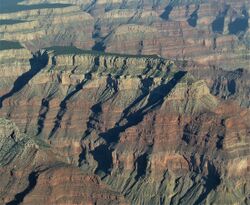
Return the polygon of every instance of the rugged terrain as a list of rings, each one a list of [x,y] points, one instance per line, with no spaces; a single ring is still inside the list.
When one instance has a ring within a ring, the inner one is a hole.
[[[249,109],[242,107],[235,101],[224,101],[212,95],[204,80],[196,80],[189,72],[180,70],[173,62],[156,56],[131,56],[97,53],[84,51],[71,47],[54,47],[34,53],[32,58],[24,48],[1,51],[1,116],[12,120],[19,128],[21,133],[25,133],[31,138],[16,136],[19,131],[3,131],[3,147],[10,143],[10,148],[3,153],[3,170],[9,170],[9,177],[3,176],[3,180],[11,192],[1,192],[1,199],[10,204],[16,201],[27,203],[58,203],[72,200],[78,204],[79,198],[84,199],[87,194],[91,194],[90,202],[104,198],[110,203],[123,203],[122,195],[126,197],[127,203],[138,204],[191,204],[212,203],[219,204],[248,203],[249,188],[248,184],[249,156]],[[95,194],[96,189],[90,187],[88,193],[84,192],[86,185],[93,174],[93,187],[98,186],[101,180],[110,187],[104,190],[108,196]],[[59,184],[62,176],[64,181],[70,176],[68,184],[73,183],[76,188],[70,188],[73,196],[66,194],[68,188]],[[22,187],[13,188],[8,184],[15,186],[19,169],[24,173]],[[26,165],[23,161],[25,150],[34,162]],[[22,140],[35,140],[33,147],[28,143],[28,148]],[[18,73],[9,68],[19,66]],[[37,151],[27,151],[30,146]],[[86,173],[86,177],[81,176],[81,172]],[[119,193],[112,193],[109,189],[114,190]],[[20,145],[24,149],[16,149]],[[22,164],[14,162],[18,159]],[[20,167],[14,168],[12,163]],[[21,193],[21,199],[17,193]],[[45,194],[49,191],[50,195]]]
[[[136,204],[184,205],[213,204],[250,204],[249,170],[250,158],[250,116],[249,17],[249,1],[243,1],[138,1],[134,0],[124,1],[83,1],[57,0],[53,1],[27,0],[19,2],[13,0],[8,3],[1,0],[0,17],[0,190],[0,204],[12,205],[21,204]]]
[[[50,0],[50,4],[42,0],[25,0],[10,9],[5,8],[4,3],[0,11],[1,27],[1,39],[21,42],[29,48],[35,50],[53,45],[74,45],[79,48],[101,50],[108,52],[131,54],[158,54],[166,58],[176,59],[189,61],[193,64],[211,66],[216,65],[226,69],[234,69],[238,67],[250,67],[246,61],[249,57],[249,2],[244,0],[234,1],[196,1],[188,0],[184,1],[154,0],[133,0],[125,1],[121,0],[113,1],[109,0],[91,1]],[[17,4],[18,0],[11,0],[9,4]]]

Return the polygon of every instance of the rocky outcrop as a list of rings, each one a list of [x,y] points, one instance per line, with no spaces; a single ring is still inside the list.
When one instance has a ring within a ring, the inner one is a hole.
[[[209,67],[202,70],[198,69],[197,68],[192,70],[191,73],[198,78],[206,80],[207,85],[209,86],[212,93],[212,94],[217,96],[221,99],[225,101],[232,100],[234,100],[238,102],[240,106],[247,107],[249,107],[249,92],[250,94],[249,87],[249,71],[245,69],[241,68],[236,69],[231,71],[227,71],[222,69],[217,69]]]

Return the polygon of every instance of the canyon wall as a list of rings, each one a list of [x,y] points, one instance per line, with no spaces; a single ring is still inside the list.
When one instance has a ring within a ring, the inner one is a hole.
[[[170,1],[166,0],[162,1],[139,1],[135,0],[127,1],[66,1],[62,0],[58,1],[50,1],[51,6],[42,6],[44,1],[27,0],[18,4],[16,10],[8,13],[4,10],[0,13],[1,28],[0,39],[21,42],[30,49],[35,50],[53,45],[61,45],[65,46],[74,45],[79,48],[86,49],[102,50],[107,52],[111,52],[127,54],[157,54],[166,58],[177,59],[189,62],[189,65],[206,66],[216,66],[228,69],[244,68],[249,70],[249,2],[241,0],[237,1]]]
[[[57,49],[42,50],[32,55],[21,55],[13,61],[9,52],[18,54],[23,48],[2,51],[1,65],[10,65],[14,67],[23,66],[19,74],[4,66],[1,70],[1,103],[0,116],[12,120],[15,124],[7,121],[13,128],[1,128],[3,134],[1,145],[11,144],[1,156],[6,157],[10,162],[3,158],[1,168],[8,176],[3,175],[6,184],[11,182],[14,187],[8,185],[11,194],[1,191],[1,198],[6,204],[20,200],[25,204],[39,203],[60,204],[64,203],[91,204],[194,204],[210,203],[217,204],[249,203],[249,171],[249,110],[232,99],[226,101],[211,94],[206,81],[197,79],[189,72],[181,70],[173,61],[156,56],[148,56],[116,55],[82,51],[83,52],[69,53],[69,47],[57,47]],[[28,159],[27,155],[32,158],[32,163],[17,163],[19,168],[11,169],[16,160]],[[11,79],[13,83],[6,83],[6,77]],[[17,180],[21,181],[17,186]],[[18,176],[23,176],[20,180]]]
[[[23,204],[87,204],[146,205],[157,204],[164,205],[173,204],[180,205],[219,204],[250,204],[249,172],[250,102],[249,2],[242,0],[235,1],[213,0],[198,1],[190,0],[181,1],[157,0],[98,0],[94,1],[66,0],[25,0],[20,2],[5,1],[0,8],[0,192],[0,204],[12,205]]]

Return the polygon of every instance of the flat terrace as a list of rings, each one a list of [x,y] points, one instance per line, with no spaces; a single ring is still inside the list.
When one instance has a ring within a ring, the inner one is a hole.
[[[48,3],[40,4],[28,5],[24,5],[18,4],[24,0],[0,0],[0,14],[3,13],[10,13],[14,12],[30,10],[36,9],[40,9],[57,8],[62,8],[67,7],[72,5],[73,4],[69,4],[51,3],[53,4]]]
[[[24,48],[19,42],[12,41],[0,40],[0,51],[3,50],[15,49],[19,49]]]

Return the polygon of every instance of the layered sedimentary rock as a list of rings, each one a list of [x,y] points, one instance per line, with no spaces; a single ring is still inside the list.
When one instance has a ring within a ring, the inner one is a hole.
[[[83,173],[79,168],[65,164],[64,159],[59,157],[51,148],[39,139],[32,138],[22,134],[13,122],[0,118],[0,143],[1,147],[0,156],[1,189],[0,187],[1,204],[70,204],[82,204],[84,201],[84,204],[126,204],[122,196],[117,193],[110,190],[103,184],[97,176]]]
[[[93,46],[92,33],[92,27],[94,23],[93,17],[89,14],[80,10],[80,8],[76,6],[68,6],[64,8],[45,8],[21,11],[13,13],[5,13],[1,14],[1,20],[5,20],[14,19],[23,21],[16,24],[3,24],[0,26],[1,30],[0,38],[4,40],[15,41],[19,41],[25,43],[30,49],[35,50],[38,48],[54,45],[67,45],[74,44],[79,47],[86,48],[90,48]]]
[[[0,71],[15,79],[12,86],[1,80],[1,117],[11,119],[19,128],[20,132],[30,136],[21,138],[30,139],[34,145],[28,146],[35,151],[27,151],[33,161],[27,165],[20,164],[19,172],[23,172],[22,183],[17,183],[11,170],[13,164],[1,165],[4,173],[11,173],[5,179],[7,185],[14,179],[11,193],[1,191],[1,195],[5,203],[20,199],[18,193],[27,193],[20,200],[27,204],[39,203],[44,204],[81,203],[118,204],[220,204],[249,204],[249,121],[250,115],[249,110],[238,104],[233,95],[241,92],[232,92],[231,81],[234,80],[236,90],[241,71],[237,74],[220,72],[228,81],[224,83],[223,77],[210,81],[209,79],[199,80],[190,73],[181,69],[172,61],[157,56],[119,55],[79,50],[73,47],[52,47],[34,54],[28,58],[22,57],[15,59],[16,63],[21,59],[25,68],[22,74],[10,75],[6,65]],[[15,68],[19,66],[5,53],[17,51],[11,49],[2,51],[1,65],[12,62]],[[4,135],[1,145],[7,144],[20,138],[10,132]],[[23,151],[7,151],[9,159],[19,159],[19,153],[27,153]],[[27,185],[30,177],[35,180],[35,184]],[[24,143],[22,150],[28,149]],[[225,101],[226,95],[229,100]]]
[[[249,70],[249,3],[245,1],[206,1],[202,2],[192,1],[139,1],[135,0],[127,1],[50,1],[50,4],[44,1],[31,1],[27,0],[18,4],[15,9],[10,13],[3,9],[0,15],[0,20],[4,23],[0,26],[1,30],[0,37],[3,40],[21,41],[30,49],[35,50],[53,45],[74,45],[80,48],[88,49],[103,50],[110,52],[129,54],[158,54],[164,57],[188,61],[190,65],[206,66],[211,65],[217,66],[226,69],[235,69],[241,67]]]
[[[249,27],[249,2],[241,0],[237,1],[198,1],[106,0],[89,1],[67,0],[26,0],[21,2],[6,2],[0,8],[0,186],[0,203],[9,205],[14,204],[163,204],[249,204],[249,161],[250,112],[249,49],[250,36]]]
[[[84,1],[52,0],[48,2],[41,0],[28,0],[17,3],[4,5],[0,10],[0,40],[19,41],[21,45],[34,52],[42,48],[54,46],[74,46],[84,49],[126,54],[147,55],[157,55],[174,60],[178,60],[184,70],[198,70],[194,77],[205,76],[211,91],[214,92],[214,85],[218,82],[217,75],[222,69],[226,72],[237,72],[237,69],[243,69],[244,74],[249,72],[249,44],[250,40],[249,33],[249,2],[243,1],[191,1],[153,1],[149,0],[145,1]],[[248,83],[244,82],[239,95],[235,94],[240,105],[249,107],[247,100],[249,94]],[[216,95],[224,99],[222,93]],[[216,72],[209,72],[215,68]]]
[[[191,71],[192,74],[198,78],[205,80],[208,86],[209,86],[212,93],[213,94],[219,97],[223,100],[226,101],[230,100],[234,100],[238,101],[239,105],[243,106],[244,107],[249,107],[249,105],[250,99],[249,101],[250,92],[249,87],[250,89],[249,72],[243,68],[239,68],[231,71],[227,71],[222,69],[218,69],[209,67],[210,68],[204,68],[203,72],[196,68]]]

